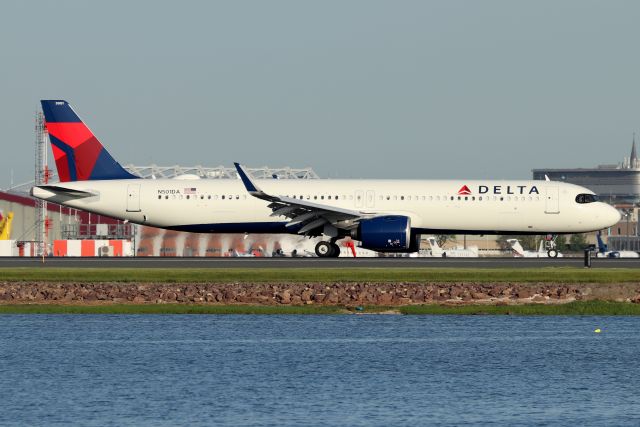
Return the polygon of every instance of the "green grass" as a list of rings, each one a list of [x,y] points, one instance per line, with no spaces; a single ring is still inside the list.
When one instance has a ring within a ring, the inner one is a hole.
[[[458,306],[426,305],[408,306],[400,307],[399,310],[402,314],[413,315],[534,315],[595,315],[604,316],[631,315],[636,316],[640,315],[640,304],[621,302],[599,301],[579,301],[564,304],[550,305],[536,304],[514,305],[472,305]]]
[[[186,283],[273,282],[398,282],[520,282],[605,283],[640,282],[640,269],[589,269],[565,267],[555,267],[531,269],[505,269],[401,268],[394,269],[376,268],[307,268],[292,269],[260,268],[243,269],[237,268],[215,269],[173,269],[151,268],[130,269],[33,267],[35,268],[6,268],[0,270],[0,281],[93,282]]]
[[[438,305],[423,305],[396,307],[378,306],[366,306],[360,311],[352,307],[311,305],[299,306],[264,306],[230,305],[142,304],[84,305],[31,304],[11,305],[0,305],[0,314],[249,314],[272,315],[328,315],[332,314],[397,312],[406,315],[591,315],[606,316],[631,315],[636,316],[640,315],[640,304],[600,301],[588,301],[554,305],[531,304],[523,305],[468,305],[460,306]]]

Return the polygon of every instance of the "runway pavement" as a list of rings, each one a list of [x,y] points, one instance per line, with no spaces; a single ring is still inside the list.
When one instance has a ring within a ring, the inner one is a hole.
[[[10,258],[0,258],[0,281],[2,277],[2,268],[13,267],[45,267],[88,268],[280,268],[352,268],[356,267],[379,268],[529,268],[552,267],[583,267],[583,258],[577,258],[457,258],[345,258],[331,259],[309,258],[175,258],[161,257],[117,258],[45,258],[43,263],[41,258],[8,257]],[[640,259],[602,259],[592,258],[592,268],[640,268]]]

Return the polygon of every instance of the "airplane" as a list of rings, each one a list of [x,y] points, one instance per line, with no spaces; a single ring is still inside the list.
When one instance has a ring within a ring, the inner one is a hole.
[[[537,251],[524,250],[518,239],[506,239],[512,250],[514,257],[535,258],[552,257],[550,258],[563,257],[563,254],[557,251],[554,246],[550,245],[551,240],[541,240]]]
[[[598,232],[596,235],[598,246],[598,252],[596,253],[596,257],[601,258],[640,258],[640,254],[638,252],[626,250],[624,251],[608,251],[608,245],[604,243],[601,237],[601,232]]]
[[[478,246],[472,246],[467,248],[455,247],[457,248],[444,249],[440,247],[435,236],[430,236],[426,238],[426,239],[430,246],[430,250],[427,251],[431,256],[436,257],[478,257]]]
[[[127,171],[113,158],[65,100],[42,100],[41,104],[60,182],[34,186],[30,194],[39,199],[131,222],[172,230],[205,233],[287,233],[309,237],[323,237],[314,247],[318,257],[337,257],[341,251],[336,241],[347,236],[360,242],[360,247],[382,253],[413,253],[419,250],[420,234],[553,234],[589,232],[612,226],[620,220],[620,212],[599,200],[596,195],[586,188],[563,182],[523,180],[516,181],[462,180],[303,180],[254,180],[240,163],[234,163],[240,179],[143,179]]]

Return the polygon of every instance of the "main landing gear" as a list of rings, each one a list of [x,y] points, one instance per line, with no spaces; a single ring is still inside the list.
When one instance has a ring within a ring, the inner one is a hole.
[[[545,247],[547,250],[547,256],[550,258],[557,258],[558,254],[555,241],[557,237],[557,235],[547,235],[545,239]]]
[[[317,256],[322,258],[337,257],[340,255],[340,247],[334,242],[320,241],[322,242],[317,243],[315,248],[315,252]]]

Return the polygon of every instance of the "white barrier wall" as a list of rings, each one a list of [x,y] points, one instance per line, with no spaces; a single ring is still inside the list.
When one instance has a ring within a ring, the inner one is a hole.
[[[133,256],[133,247],[131,242],[127,240],[54,240],[52,256],[88,257],[112,257]]]
[[[17,256],[19,255],[18,250],[18,248],[15,240],[0,240],[0,256]]]

